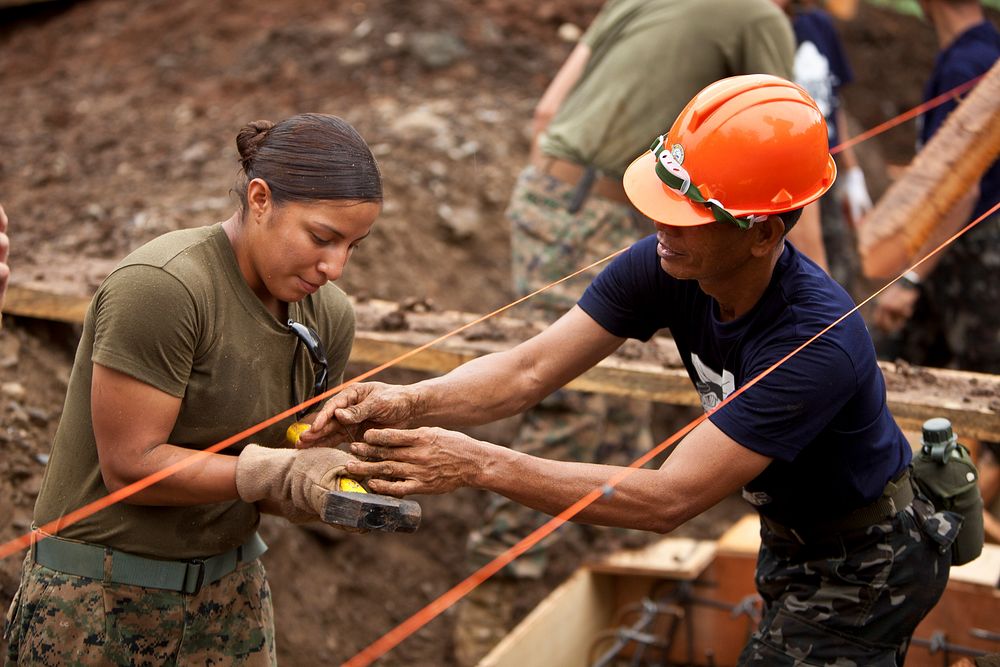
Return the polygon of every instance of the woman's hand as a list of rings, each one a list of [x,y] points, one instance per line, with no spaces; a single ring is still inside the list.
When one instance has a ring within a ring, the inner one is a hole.
[[[347,441],[359,440],[369,428],[407,427],[416,415],[418,403],[416,394],[410,387],[373,382],[352,385],[329,400],[316,415],[309,430],[301,434],[298,446],[302,448],[333,445]]]
[[[352,453],[368,461],[352,461],[347,464],[347,471],[354,477],[369,477],[368,486],[373,492],[395,496],[418,494],[443,494],[462,487],[475,486],[480,473],[490,460],[489,452],[495,445],[476,440],[464,434],[435,427],[424,427],[411,430],[381,429],[368,431],[364,437],[365,442],[356,442],[351,445]]]

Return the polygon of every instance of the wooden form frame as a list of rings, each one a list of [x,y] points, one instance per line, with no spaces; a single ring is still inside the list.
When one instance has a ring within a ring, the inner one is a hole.
[[[479,663],[479,667],[548,667],[552,665],[590,665],[595,639],[610,630],[635,621],[624,612],[655,590],[666,590],[674,582],[693,582],[695,596],[736,606],[754,593],[754,575],[759,541],[759,519],[753,513],[736,522],[717,542],[667,537],[641,550],[613,554],[606,559],[585,565],[545,599]],[[925,641],[941,635],[950,643],[986,652],[999,650],[996,642],[972,636],[971,628],[1000,633],[1000,590],[993,585],[1000,574],[1000,545],[987,544],[982,557],[961,568],[952,568],[951,578],[940,602],[916,629],[914,637]],[[734,616],[731,611],[702,604],[685,607],[681,625],[668,654],[672,663],[679,664],[734,666],[755,622],[745,615]],[[905,667],[941,667],[943,656],[940,651],[932,653],[927,646],[913,644],[909,650]],[[622,655],[631,656],[631,647],[626,647]],[[663,630],[663,625],[651,630],[654,635]]]

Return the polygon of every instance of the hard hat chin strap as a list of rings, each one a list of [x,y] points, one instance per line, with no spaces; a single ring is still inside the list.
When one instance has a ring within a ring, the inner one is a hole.
[[[714,218],[720,222],[729,222],[744,230],[752,228],[755,223],[766,220],[767,215],[751,215],[740,217],[735,216],[725,209],[724,204],[713,198],[705,198],[697,186],[692,183],[689,173],[674,158],[670,150],[666,150],[665,135],[660,135],[650,148],[656,159],[655,166],[656,174],[663,183],[672,190],[696,203],[702,204],[712,212]]]

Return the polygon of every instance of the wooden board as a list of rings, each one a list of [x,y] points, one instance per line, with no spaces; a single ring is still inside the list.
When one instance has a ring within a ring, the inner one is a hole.
[[[599,573],[659,577],[682,580],[693,580],[703,572],[715,556],[716,546],[714,541],[667,537],[640,549],[618,551],[599,560],[588,562],[587,566],[593,571]]]
[[[890,408],[903,429],[918,430],[925,420],[937,416],[950,419],[960,437],[1000,441],[1000,376],[880,362],[886,381]],[[626,396],[674,405],[696,407],[701,404],[681,363],[675,344],[668,337],[658,336],[646,344],[629,340],[618,352],[567,385],[571,389]],[[383,364],[478,318],[475,314],[427,309],[421,302],[405,304],[376,300],[355,303],[359,325],[350,361],[368,368]],[[441,375],[476,357],[511,347],[542,329],[540,324],[500,315],[460,333],[398,363],[398,367]],[[46,291],[37,283],[12,285],[4,309],[6,314],[80,324],[89,305],[89,296]],[[88,284],[96,279],[96,272],[88,277]]]
[[[4,314],[75,324],[82,324],[90,302],[90,297],[83,297],[75,295],[50,292],[37,288],[12,285],[8,289],[3,310]]]
[[[760,544],[760,521],[758,513],[754,512],[744,516],[731,526],[719,539],[717,543],[717,552],[724,554],[756,558]]]
[[[982,554],[971,562],[961,566],[952,567],[950,573],[950,581],[960,581],[990,588],[1000,585],[1000,544],[984,544]]]
[[[494,647],[480,663],[478,667],[550,667],[560,665],[589,665],[589,649],[594,637],[610,623],[614,580],[608,576],[597,575],[586,568],[581,568],[538,605],[518,626]]]

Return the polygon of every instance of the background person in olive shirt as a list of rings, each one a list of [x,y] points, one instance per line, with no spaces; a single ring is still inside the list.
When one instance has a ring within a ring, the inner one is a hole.
[[[307,113],[278,123],[258,121],[245,126],[236,138],[243,170],[236,185],[240,209],[222,224],[167,233],[128,255],[100,287],[87,314],[63,412],[35,510],[35,525],[42,525],[189,456],[302,400],[312,390],[321,367],[304,349],[289,320],[312,329],[324,347],[331,381],[339,382],[353,341],[355,316],[344,293],[334,286],[354,249],[369,233],[382,205],[381,175],[367,144],[349,124],[334,116]],[[333,448],[300,451],[242,443],[222,454],[216,454],[36,543],[28,554],[5,629],[9,645],[6,661],[16,664],[275,664],[275,647],[270,594],[259,556],[265,548],[255,531],[262,510],[298,521],[318,518],[316,509],[351,455]],[[282,443],[286,421],[253,436],[258,443]]]

